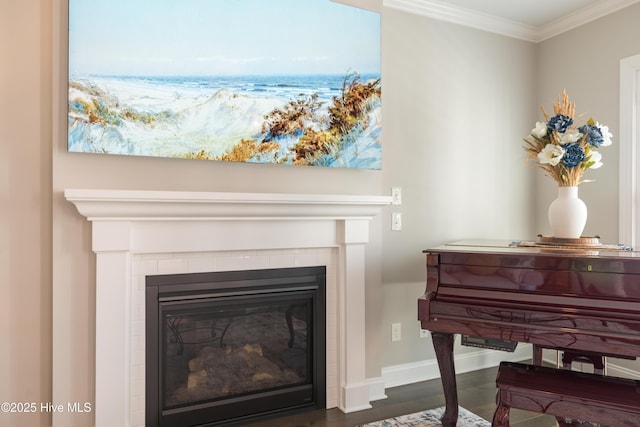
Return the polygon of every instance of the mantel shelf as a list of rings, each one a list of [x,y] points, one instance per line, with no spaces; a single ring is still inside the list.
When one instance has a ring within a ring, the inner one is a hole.
[[[391,204],[391,196],[315,194],[265,193],[153,191],[128,190],[80,189],[66,189],[64,193],[65,198],[76,206],[79,213],[91,221],[110,220],[147,220],[160,219],[164,220],[217,219],[292,219],[297,218],[314,219],[324,219],[371,218],[379,213],[380,209]]]

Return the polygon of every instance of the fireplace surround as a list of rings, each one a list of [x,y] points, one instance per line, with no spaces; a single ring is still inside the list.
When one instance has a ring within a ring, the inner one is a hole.
[[[365,315],[365,249],[369,239],[369,221],[392,201],[389,196],[283,194],[277,193],[232,193],[67,189],[64,195],[92,225],[92,249],[96,255],[96,325],[95,426],[145,426],[144,282],[147,275],[310,266],[326,266],[326,408],[337,407],[346,412],[370,408],[371,395],[380,395],[381,379],[373,383],[366,378]]]

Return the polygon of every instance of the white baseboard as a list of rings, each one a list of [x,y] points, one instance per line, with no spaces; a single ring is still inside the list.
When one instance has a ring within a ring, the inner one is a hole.
[[[369,397],[370,401],[374,401],[388,398],[385,393],[385,381],[383,377],[379,377],[373,378],[368,378],[367,382],[369,385]]]
[[[610,358],[607,364],[607,375],[620,377],[625,378],[630,378],[636,380],[640,380],[640,372],[636,370],[629,369],[621,366],[615,365],[615,363],[611,363]]]
[[[519,345],[513,353],[501,351],[484,349],[458,355],[454,355],[454,361],[457,374],[495,366],[498,366],[501,361],[520,361],[530,359],[532,354],[531,345],[526,344]],[[387,388],[399,386],[441,377],[436,359],[429,359],[423,361],[386,367],[382,367],[382,377]]]
[[[606,374],[609,376],[613,376],[623,378],[628,378],[636,380],[640,380],[640,371],[634,370],[615,364],[615,358],[607,358],[606,367]],[[543,357],[543,361],[548,363],[553,366],[556,366],[558,362],[556,358],[547,357]],[[592,372],[593,367],[586,363],[589,367],[585,367],[585,372]],[[581,370],[581,368],[574,364],[572,369],[577,370]]]
[[[502,361],[518,362],[531,359],[532,353],[532,347],[528,344],[520,344],[513,353],[494,350],[487,350],[483,349],[454,356],[456,373],[463,373],[496,366]],[[386,389],[390,388],[433,379],[441,377],[436,359],[429,359],[422,361],[393,366],[383,367],[381,378]],[[608,359],[607,368],[607,375],[640,380],[640,372],[620,366],[615,364],[615,359]],[[544,361],[556,365],[556,360],[545,356]],[[376,383],[379,388],[380,378],[376,378]],[[379,395],[384,395],[384,390],[381,394],[378,388]]]

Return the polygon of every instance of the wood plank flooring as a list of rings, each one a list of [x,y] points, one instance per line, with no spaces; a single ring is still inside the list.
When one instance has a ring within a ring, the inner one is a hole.
[[[386,390],[387,398],[372,403],[373,409],[346,414],[337,409],[307,411],[299,414],[248,424],[244,422],[243,426],[264,427],[352,427],[379,420],[439,407],[444,405],[444,398],[440,379],[427,381],[393,388]],[[488,420],[492,419],[495,408],[496,387],[495,382],[497,367],[457,375],[457,381],[460,405],[472,412]],[[511,427],[551,427],[556,425],[554,418],[538,414],[512,409],[510,415]]]

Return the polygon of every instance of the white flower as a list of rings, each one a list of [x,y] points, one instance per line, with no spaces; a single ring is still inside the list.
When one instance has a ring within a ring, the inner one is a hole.
[[[547,124],[544,122],[536,122],[536,126],[535,128],[531,130],[530,134],[535,137],[538,138],[543,138],[547,133]]]
[[[555,166],[560,162],[564,154],[564,149],[560,146],[553,144],[546,144],[546,146],[538,153],[537,157],[540,164],[547,164]]]
[[[577,142],[582,136],[582,132],[581,134],[577,129],[566,129],[568,130],[564,133],[558,134],[560,143],[564,145],[564,144],[573,142]]]
[[[612,143],[612,139],[610,139],[614,136],[609,132],[609,130],[608,126],[603,125],[597,122],[596,125],[600,130],[602,134],[603,140],[603,144],[602,142],[601,146],[610,146]]]
[[[590,155],[588,159],[589,162],[596,162],[589,168],[594,169],[600,168],[603,164],[601,161],[602,157],[601,153],[598,152],[594,150],[590,150]]]

